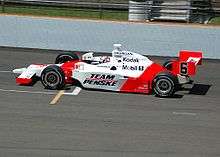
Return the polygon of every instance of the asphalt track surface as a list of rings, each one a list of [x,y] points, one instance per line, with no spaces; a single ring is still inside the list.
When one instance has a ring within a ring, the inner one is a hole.
[[[53,63],[57,52],[47,52],[39,50],[31,50],[4,48],[0,48],[0,137],[0,157],[22,157],[26,156],[37,157],[54,156],[52,157],[71,156],[82,157],[86,156],[93,157],[116,157],[114,156],[131,157],[147,156],[154,157],[220,157],[220,102],[220,61],[216,60],[204,60],[203,64],[198,70],[198,74],[194,79],[198,89],[190,92],[186,90],[179,92],[177,96],[173,98],[158,98],[151,95],[131,94],[81,90],[78,95],[62,95],[55,105],[50,105],[51,101],[59,91],[46,91],[39,82],[32,87],[22,86],[16,86],[14,76],[10,71],[13,69],[34,63]],[[155,61],[163,62],[164,58],[155,57]],[[72,92],[76,87],[71,87],[67,92]],[[202,92],[205,88],[207,93]]]

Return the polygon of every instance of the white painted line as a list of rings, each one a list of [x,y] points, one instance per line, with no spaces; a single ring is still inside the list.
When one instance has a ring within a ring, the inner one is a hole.
[[[52,95],[57,93],[54,92],[45,92],[35,91],[31,91],[17,90],[12,90],[0,89],[0,91],[7,92],[21,93],[25,93],[34,94],[41,94]]]
[[[80,87],[76,87],[73,91],[72,93],[64,93],[64,95],[75,95],[75,96],[79,94],[82,89]]]
[[[82,89],[80,87],[76,87],[73,91],[73,93],[72,91],[73,95],[78,95]]]
[[[196,116],[197,114],[196,113],[182,112],[173,112],[174,115],[183,115]]]
[[[9,89],[0,89],[0,91],[5,92],[21,93],[38,94],[42,94],[49,95],[58,94],[55,92],[48,92],[34,91],[19,90],[15,90],[11,89],[13,90]],[[74,92],[68,93],[63,93],[63,95],[69,95],[71,96],[75,95],[75,96],[79,94],[82,89],[80,87],[76,87],[73,91]]]
[[[12,73],[12,71],[0,71],[0,73]]]

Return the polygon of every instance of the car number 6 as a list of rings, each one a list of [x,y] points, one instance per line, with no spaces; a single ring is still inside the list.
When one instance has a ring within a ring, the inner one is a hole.
[[[182,62],[180,65],[180,74],[187,75],[188,73],[188,64],[186,62]]]

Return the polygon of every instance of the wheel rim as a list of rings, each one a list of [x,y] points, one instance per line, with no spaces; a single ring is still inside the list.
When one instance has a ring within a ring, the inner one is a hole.
[[[59,75],[55,72],[51,71],[53,72],[48,72],[47,75],[46,73],[44,78],[46,78],[44,80],[47,85],[51,87],[58,85],[60,81],[60,79]]]
[[[167,79],[161,79],[157,81],[156,86],[157,90],[162,94],[168,94],[172,89],[172,83]]]

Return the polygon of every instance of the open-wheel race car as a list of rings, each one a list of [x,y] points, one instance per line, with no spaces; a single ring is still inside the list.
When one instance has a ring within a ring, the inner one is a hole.
[[[197,65],[201,64],[202,60],[202,52],[180,51],[178,59],[167,61],[163,66],[156,63],[144,56],[133,52],[122,50],[121,45],[119,44],[114,44],[114,49],[112,52],[111,56],[96,56],[91,52],[86,53],[80,57],[74,53],[64,53],[60,54],[56,57],[55,64],[32,64],[26,68],[22,68],[13,70],[13,73],[21,74],[16,79],[16,83],[20,85],[31,85],[36,78],[40,79],[45,88],[55,90],[64,89],[67,84],[79,84],[84,88],[105,90],[122,92],[154,94],[160,97],[172,97],[181,85],[193,82],[189,77],[195,75]]]

